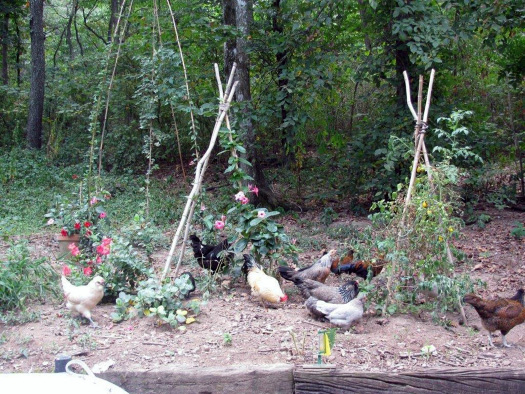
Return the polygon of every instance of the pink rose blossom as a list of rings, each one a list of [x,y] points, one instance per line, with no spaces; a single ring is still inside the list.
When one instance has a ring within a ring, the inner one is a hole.
[[[266,216],[265,212],[261,210],[259,211],[258,212],[258,217],[261,218],[265,218]]]
[[[219,220],[215,221],[215,226],[214,224],[215,229],[222,230],[224,228],[225,224],[223,221]]]
[[[93,272],[91,267],[85,267],[83,270],[84,275],[86,276],[90,276],[92,273]]]
[[[71,273],[71,268],[69,266],[65,265],[64,265],[62,269],[62,275],[67,276],[69,276]]]
[[[99,216],[99,218],[103,219],[107,216],[105,212],[101,212]]]
[[[97,256],[96,261],[97,264],[101,264],[102,263],[102,259],[101,256]]]
[[[258,196],[259,188],[258,190],[257,186],[249,184],[248,187],[250,192],[254,193],[257,197]]]
[[[244,196],[241,200],[240,199],[241,204],[245,205],[249,203],[249,199],[248,198]]]
[[[109,246],[112,242],[112,239],[110,238],[106,238],[106,237],[102,239],[101,244],[105,246]]]

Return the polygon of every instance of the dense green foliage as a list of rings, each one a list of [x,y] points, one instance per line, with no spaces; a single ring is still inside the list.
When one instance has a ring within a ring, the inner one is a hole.
[[[525,39],[523,6],[520,0],[385,0],[263,0],[254,2],[249,36],[245,37],[250,67],[251,103],[233,103],[230,114],[234,140],[223,128],[220,139],[223,150],[213,157],[214,177],[217,193],[200,196],[210,209],[199,216],[207,238],[215,237],[212,221],[227,213],[230,239],[239,239],[238,253],[251,242],[258,258],[281,259],[281,253],[297,252],[291,238],[271,216],[284,211],[278,207],[314,207],[324,210],[319,222],[326,227],[345,209],[364,214],[371,205],[385,215],[376,217],[391,226],[399,214],[395,196],[399,184],[406,184],[413,155],[413,120],[407,107],[402,72],[406,70],[411,78],[412,99],[417,96],[417,75],[424,75],[427,82],[431,67],[436,70],[426,143],[443,184],[460,186],[444,198],[420,183],[411,212],[415,232],[434,236],[412,241],[417,245],[424,241],[425,257],[409,250],[404,254],[392,246],[392,237],[374,238],[372,247],[390,254],[390,260],[411,262],[410,269],[425,277],[409,288],[432,287],[452,270],[443,261],[443,240],[460,229],[452,214],[465,211],[465,220],[483,226],[489,219],[474,214],[473,208],[481,198],[501,209],[513,203],[523,191]],[[134,254],[133,244],[143,246],[148,257],[156,244],[165,243],[160,230],[179,220],[194,164],[205,148],[216,117],[218,91],[212,66],[216,62],[225,70],[223,46],[242,36],[239,28],[224,23],[222,6],[228,1],[181,1],[163,2],[135,1],[112,11],[110,2],[58,0],[44,4],[46,71],[42,153],[25,150],[31,70],[29,10],[25,2],[0,0],[2,62],[0,94],[0,191],[4,198],[0,208],[0,237],[40,231],[46,213],[70,233],[81,217],[100,226],[100,236],[85,247],[94,247],[115,228],[123,228],[110,258],[100,271],[110,283],[111,295],[136,289],[138,282],[151,274],[149,266]],[[247,185],[248,175],[239,170],[246,150],[257,152],[259,168],[278,196],[273,207],[231,205],[231,197]],[[144,308],[175,325],[178,305],[159,310],[163,302],[147,301]],[[442,311],[471,283],[458,281],[447,283]],[[110,217],[99,222],[101,211],[87,204],[92,197],[105,191],[112,197],[103,204]],[[330,229],[332,239],[346,240],[356,235],[349,229]],[[171,295],[172,285],[144,281],[145,294],[150,286]],[[244,124],[247,115],[254,126],[254,140],[249,140]],[[302,246],[321,247],[302,237]],[[522,237],[522,227],[517,225],[512,235]],[[438,208],[421,210],[422,201]],[[224,171],[235,187],[225,186]],[[234,147],[242,157],[228,154]],[[125,315],[127,298],[121,306]],[[176,20],[178,40],[172,22]]]
[[[410,138],[413,123],[405,104],[401,71],[407,70],[412,78],[434,66],[437,72],[431,112],[431,127],[437,118],[449,115],[455,109],[472,111],[470,135],[461,140],[488,161],[518,160],[522,152],[523,106],[523,9],[518,1],[444,1],[412,0],[366,1],[255,1],[253,25],[248,39],[252,81],[253,115],[259,155],[272,159],[289,158],[296,177],[305,176],[313,146],[317,147],[318,163],[327,176],[320,186],[332,190],[336,180],[327,175],[335,170],[346,174],[335,183],[353,199],[366,194],[383,198],[407,173],[408,157],[389,137]],[[158,2],[158,13],[152,12],[153,3],[139,2],[132,7],[130,15],[126,4],[120,23],[120,40],[107,37],[111,13],[108,4],[93,2],[71,3],[64,0],[46,4],[46,88],[44,142],[47,156],[54,165],[85,162],[92,142],[95,166],[102,141],[101,168],[112,173],[143,172],[149,162],[179,164],[178,143],[185,166],[209,135],[215,114],[217,91],[213,78],[212,62],[223,63],[222,43],[239,35],[235,27],[223,25],[221,5],[217,2],[172,2],[188,76],[190,94],[188,98],[169,10],[164,2]],[[0,87],[2,96],[0,138],[4,150],[23,145],[28,93],[29,35],[24,4],[0,1],[0,11],[10,19],[6,38],[8,82]],[[191,124],[189,110],[194,111],[195,129]],[[437,143],[430,132],[429,147]],[[105,117],[106,99],[109,113]]]

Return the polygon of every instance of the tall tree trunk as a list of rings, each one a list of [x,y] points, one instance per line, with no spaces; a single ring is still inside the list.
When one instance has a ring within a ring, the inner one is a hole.
[[[9,15],[10,14],[6,13],[3,18],[2,29],[1,39],[2,43],[2,81],[4,85],[8,85],[8,55],[9,33]]]
[[[406,108],[406,91],[404,81],[403,73],[406,69],[410,76],[410,63],[409,52],[406,46],[405,42],[398,40],[395,43],[395,50],[396,74],[396,87],[397,103],[398,107],[402,108]]]
[[[16,38],[16,68],[17,82],[17,86],[20,87],[21,83],[21,67],[20,58],[22,54],[23,50],[21,35],[21,34],[18,22],[18,18],[15,14],[15,21],[14,19],[15,24]]]
[[[233,38],[226,41],[224,45],[224,75],[229,76],[231,72],[232,65],[236,58],[236,40],[237,39]],[[223,10],[223,25],[235,27],[236,23],[235,0],[222,0]]]
[[[42,145],[42,121],[44,100],[45,78],[45,59],[44,46],[45,36],[43,28],[43,0],[30,0],[30,26],[31,48],[31,77],[28,118],[26,130],[28,147],[35,149],[40,149]]]
[[[110,14],[108,30],[108,38],[107,42],[109,43],[112,41],[112,37],[114,33],[114,29],[117,23],[117,21],[119,10],[119,5],[118,0],[110,0]]]
[[[237,77],[239,84],[236,93],[236,100],[241,103],[243,116],[240,127],[244,132],[244,145],[246,149],[245,159],[252,163],[252,167],[241,164],[244,171],[254,178],[255,183],[259,189],[259,196],[255,199],[254,203],[265,202],[272,206],[276,206],[277,204],[274,194],[268,186],[258,159],[255,143],[255,132],[251,117],[252,108],[251,103],[250,68],[249,56],[247,52],[248,38],[250,34],[250,28],[253,21],[253,4],[252,0],[235,0],[235,6],[236,24],[241,33],[241,37],[237,38],[236,52],[237,52]]]
[[[288,91],[288,86],[289,80],[283,76],[287,67],[288,59],[286,52],[278,52],[276,55],[278,89],[281,95],[281,102],[280,106],[281,118],[281,124],[284,123],[288,115],[287,107],[290,100],[290,95]],[[283,151],[283,155],[284,161],[288,163],[293,160],[293,152],[289,151],[287,154],[287,148],[293,145],[293,135],[291,135],[291,127],[283,127],[282,130],[281,143]],[[272,20],[272,29],[274,33],[282,34],[284,30],[282,25],[281,16],[281,0],[274,0],[272,4],[273,11]]]
[[[75,0],[73,0],[71,6],[71,10],[66,27],[66,43],[68,47],[68,49],[70,61],[74,60],[74,51],[72,37],[72,27],[74,14],[76,13]]]

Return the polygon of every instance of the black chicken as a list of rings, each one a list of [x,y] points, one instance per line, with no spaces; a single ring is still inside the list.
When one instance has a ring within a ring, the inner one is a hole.
[[[194,255],[199,265],[203,268],[211,270],[214,274],[218,270],[223,268],[231,263],[234,257],[234,253],[228,250],[230,245],[226,239],[222,240],[218,245],[204,245],[198,237],[193,233],[190,238]]]

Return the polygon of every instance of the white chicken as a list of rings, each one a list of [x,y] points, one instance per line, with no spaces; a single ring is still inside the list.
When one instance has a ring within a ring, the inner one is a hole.
[[[76,286],[70,283],[65,276],[62,276],[62,285],[66,302],[66,307],[70,310],[79,313],[91,322],[91,325],[96,327],[98,325],[91,319],[91,310],[100,302],[104,295],[104,286],[105,282],[103,278],[99,276],[94,277],[87,285],[81,286]]]
[[[352,324],[360,319],[363,315],[363,303],[366,298],[363,293],[359,293],[357,297],[345,304],[337,304],[329,303],[319,300],[314,297],[309,297],[305,304],[307,308],[313,315],[328,319],[332,324],[342,328],[349,328]]]
[[[272,303],[287,302],[288,297],[281,289],[278,282],[274,277],[266,275],[262,269],[258,267],[254,259],[251,255],[245,254],[243,256],[245,261],[242,269],[245,274],[247,274],[247,280],[251,288],[252,294],[260,299],[264,307],[266,308],[265,300]]]

